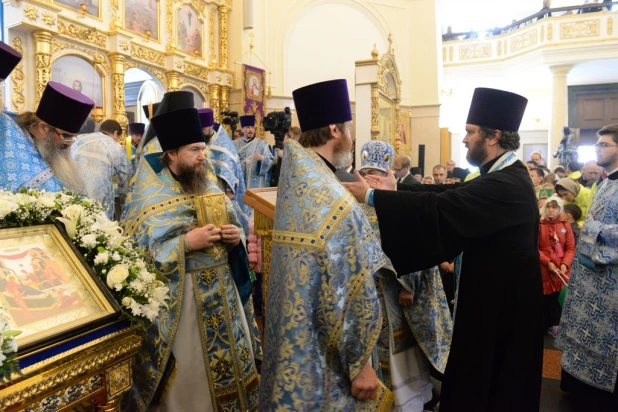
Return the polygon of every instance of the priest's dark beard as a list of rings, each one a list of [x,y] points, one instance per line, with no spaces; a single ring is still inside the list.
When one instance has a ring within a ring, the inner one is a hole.
[[[176,176],[176,180],[180,183],[185,192],[199,195],[205,191],[208,180],[204,166],[196,169],[195,167],[179,162]]]
[[[466,158],[469,163],[474,166],[480,167],[486,159],[488,155],[487,149],[483,143],[484,142],[479,142],[476,146],[469,148],[467,153]]]
[[[52,170],[56,178],[68,189],[81,193],[83,192],[84,186],[83,182],[80,176],[80,172],[76,164],[72,158],[68,147],[62,148],[55,142],[53,132],[50,132],[45,138],[34,138],[35,147]],[[89,171],[93,173],[96,171]]]

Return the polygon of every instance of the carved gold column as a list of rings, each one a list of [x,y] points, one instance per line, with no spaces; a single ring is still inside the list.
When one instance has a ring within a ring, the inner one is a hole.
[[[180,90],[179,89],[180,79],[180,73],[175,71],[167,71],[166,74],[168,86],[167,91],[171,92]]]
[[[113,100],[112,119],[118,121],[122,128],[125,135],[128,124],[128,121],[126,115],[124,102],[125,100],[124,81],[125,67],[125,56],[118,53],[112,53],[109,55],[112,65],[112,76]]]
[[[12,71],[11,76],[13,87],[13,93],[12,97],[13,109],[14,112],[20,114],[23,112],[26,102],[24,91],[25,76],[23,69],[23,58]],[[24,51],[22,45],[22,39],[19,37],[13,37],[12,44],[13,48],[19,53],[23,55]]]
[[[225,111],[229,109],[229,93],[230,87],[228,86],[220,86],[220,110],[221,112]]]
[[[228,6],[224,5],[218,6],[219,16],[219,65],[220,69],[225,70],[227,69],[228,59]]]
[[[52,33],[45,31],[35,31],[33,35],[35,42],[35,61],[36,69],[35,90],[36,94],[35,105],[35,110],[38,105],[44,89],[51,77],[51,53]]]
[[[221,114],[220,103],[221,105],[220,96],[220,92],[221,86],[214,84],[209,85],[210,95],[210,107],[214,112],[214,117],[217,122],[221,122],[221,117],[220,112]]]
[[[379,120],[379,89],[377,85],[373,85],[371,91],[371,140],[376,140],[380,133]]]

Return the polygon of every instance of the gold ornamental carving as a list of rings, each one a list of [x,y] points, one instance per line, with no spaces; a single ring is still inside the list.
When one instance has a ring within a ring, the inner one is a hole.
[[[55,17],[51,14],[46,12],[42,14],[42,18],[43,22],[49,26],[51,26],[55,25]]]
[[[55,39],[52,42],[51,49],[52,55],[60,51],[67,50],[78,51],[86,54],[90,56],[93,63],[100,65],[103,70],[107,75],[111,75],[111,69],[110,65],[103,54],[93,51],[93,50],[68,43],[59,41]]]
[[[484,43],[462,46],[459,47],[459,60],[467,60],[491,57],[491,43],[487,42],[488,43]]]
[[[218,6],[219,16],[219,65],[220,69],[225,70],[227,69],[228,61],[228,6]]]
[[[205,68],[186,62],[185,61],[184,68],[184,74],[192,76],[201,79],[205,81],[208,75],[208,70]]]
[[[38,18],[38,11],[35,7],[31,6],[28,6],[24,8],[24,14],[28,19],[32,21],[36,21]]]
[[[183,70],[184,66],[184,64],[182,60],[176,60],[175,63],[175,67],[180,70]]]
[[[129,45],[128,41],[124,40],[120,40],[119,45],[121,50],[125,52],[128,52],[129,50]]]
[[[611,16],[608,17],[607,26],[607,34],[611,36],[613,33],[613,17]]]
[[[183,76],[181,76],[180,81],[180,87],[183,88],[189,85],[199,90],[203,97],[205,102],[208,101],[209,89],[209,84],[202,82],[198,82],[193,79]]]
[[[21,114],[24,110],[26,102],[24,92],[25,75],[23,65],[23,58],[17,65],[11,73],[11,77],[13,84],[13,96],[12,94],[13,111],[18,114]],[[12,41],[12,47],[19,53],[23,55],[24,51],[23,52],[22,39],[19,37],[14,37]]]
[[[214,112],[215,119],[219,122],[221,121],[220,110],[220,86],[217,84],[210,84],[209,88],[210,94],[209,102],[210,108],[212,108]]]
[[[447,49],[448,48],[444,47],[442,49],[442,60],[445,62],[447,58]]]
[[[538,29],[533,29],[517,35],[511,38],[511,52],[515,52],[535,45],[538,43]]]
[[[209,43],[208,64],[210,68],[215,68],[217,64],[216,51],[216,44],[215,46],[216,36],[215,32],[216,26],[216,21],[217,7],[210,7],[209,12]]]
[[[52,405],[54,406],[54,410],[61,410],[77,403],[81,400],[87,398],[98,391],[103,388],[103,374],[99,374],[82,379],[69,387],[59,390],[36,403],[28,405],[27,410],[47,410]]]
[[[380,133],[379,120],[379,91],[377,87],[372,87],[371,94],[371,128],[370,132],[371,136],[371,140],[376,140]]]
[[[124,56],[118,53],[109,54],[112,65],[112,90],[113,94],[112,99],[113,104],[112,111],[112,119],[117,121],[125,132],[128,125],[125,108],[125,102],[124,77],[126,69],[125,65],[126,59]]]
[[[134,333],[121,341],[112,340],[99,350],[87,353],[87,355],[63,364],[45,372],[37,379],[27,380],[5,388],[0,399],[0,410],[6,410],[15,405],[27,404],[37,398],[40,394],[69,383],[78,381],[82,375],[98,371],[122,357],[136,352],[141,346],[141,337]]]
[[[176,37],[176,32],[174,29],[174,6],[175,2],[172,0],[168,0],[166,4],[167,4],[166,11],[166,29],[169,41],[167,45],[167,51],[173,51],[177,48]]]
[[[454,50],[453,46],[449,46],[449,61],[453,61],[454,55]]]
[[[106,48],[107,38],[104,34],[100,33],[95,29],[73,23],[58,20],[58,33],[91,44],[101,48]]]
[[[560,24],[560,39],[572,39],[589,37],[600,36],[600,22],[599,18],[594,20],[590,20],[573,22],[566,22]]]
[[[541,26],[540,37],[540,41],[543,42],[544,42],[545,38],[545,26]]]
[[[165,59],[163,54],[151,49],[150,49],[133,44],[131,46],[131,56],[143,60],[147,61],[154,64],[158,66],[165,66]]]
[[[499,58],[502,54],[502,42],[500,41],[498,41],[497,46],[497,54]]]
[[[552,41],[553,39],[553,24],[550,23],[548,26],[547,31],[547,35],[548,41]]]
[[[44,89],[51,77],[51,49],[52,35],[50,32],[42,31],[35,31],[33,35],[35,42],[35,66],[36,70],[35,87],[35,108],[37,107],[42,95]]]
[[[169,71],[167,73],[166,72],[168,84],[167,91],[171,92],[180,90],[179,89],[179,80],[180,76],[179,72],[173,71]]]
[[[127,391],[131,386],[131,369],[130,360],[128,360],[111,368],[106,372],[107,392],[108,397],[114,397],[123,392]]]
[[[220,108],[221,112],[225,111],[229,109],[229,95],[230,87],[226,86],[221,86],[220,89]]]

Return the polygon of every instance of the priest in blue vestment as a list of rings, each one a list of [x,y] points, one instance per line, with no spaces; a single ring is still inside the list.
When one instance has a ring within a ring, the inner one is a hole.
[[[348,160],[353,143],[351,135],[351,111],[346,80],[333,80],[304,87],[292,92],[303,134],[299,143],[291,140],[285,143],[272,236],[273,243],[265,328],[265,348],[260,391],[260,411],[284,410],[297,411],[328,410],[389,410],[393,395],[379,380],[379,366],[376,347],[383,320],[373,275],[388,263],[366,216],[355,200],[334,175],[335,167]]]
[[[21,188],[34,188],[50,191],[59,191],[64,187],[82,193],[84,188],[80,170],[71,157],[69,148],[73,143],[75,137],[94,106],[94,102],[82,94],[64,85],[51,81],[45,87],[36,112],[25,112],[19,115],[6,111],[0,112],[0,187],[15,191]]]
[[[240,120],[243,135],[241,138],[234,141],[241,163],[246,189],[270,187],[271,173],[275,158],[270,145],[262,139],[256,137],[255,116],[251,115],[240,116]]]
[[[147,331],[147,335],[136,361],[133,386],[126,410],[143,411],[158,407],[158,412],[203,410],[207,411],[256,410],[259,381],[255,361],[262,359],[254,314],[243,307],[251,307],[251,287],[245,249],[242,243],[240,225],[231,202],[216,185],[216,177],[208,167],[204,153],[206,147],[197,109],[187,108],[153,116],[151,125],[155,130],[163,152],[141,156],[131,198],[127,203],[123,225],[125,233],[133,237],[139,245],[147,248],[158,270],[165,274],[171,297],[169,311],[155,320]]]
[[[574,261],[556,343],[562,351],[562,371],[561,388],[569,393],[577,410],[608,412],[618,411],[618,123],[601,128],[598,133],[599,138],[596,144],[597,164],[606,170],[608,177],[599,184],[580,234],[576,251],[577,257]]]

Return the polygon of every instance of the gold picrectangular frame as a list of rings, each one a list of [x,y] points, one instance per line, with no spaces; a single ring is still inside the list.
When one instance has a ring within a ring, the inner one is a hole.
[[[213,224],[218,227],[229,224],[229,221],[227,211],[226,197],[224,193],[215,193],[211,194],[207,194],[196,197],[195,202],[196,211],[197,213],[198,225],[202,227],[208,224]]]
[[[49,345],[110,321],[120,315],[120,308],[108,289],[87,264],[66,234],[53,224],[47,224],[16,228],[0,228],[0,301],[5,308],[12,328],[23,332],[17,338],[21,354]]]

